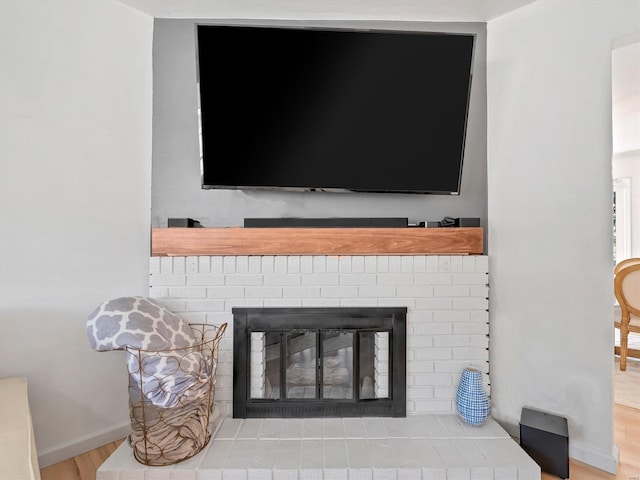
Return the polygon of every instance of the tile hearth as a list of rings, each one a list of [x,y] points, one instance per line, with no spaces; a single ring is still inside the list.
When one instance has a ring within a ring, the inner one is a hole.
[[[416,415],[403,418],[384,418],[236,419],[218,416],[213,423],[215,434],[208,446],[196,456],[178,464],[165,467],[146,467],[135,460],[127,442],[123,442],[110,458],[97,471],[97,480],[490,480],[540,480],[540,469],[492,418],[482,427],[468,427],[456,415]]]

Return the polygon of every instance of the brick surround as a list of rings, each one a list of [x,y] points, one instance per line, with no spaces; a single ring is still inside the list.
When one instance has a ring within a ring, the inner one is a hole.
[[[239,307],[407,306],[407,415],[455,413],[455,393],[463,366],[472,365],[485,372],[486,387],[489,391],[488,338],[488,257],[479,255],[462,256],[218,256],[150,257],[150,295],[192,323],[232,323],[231,308]],[[226,414],[231,414],[232,388],[232,327],[221,342],[215,400]]]

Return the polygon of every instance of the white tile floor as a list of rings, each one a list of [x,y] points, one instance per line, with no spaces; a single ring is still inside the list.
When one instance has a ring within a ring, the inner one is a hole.
[[[135,461],[130,447],[125,441],[97,471],[97,480],[487,480],[540,480],[540,469],[492,418],[483,427],[469,427],[454,415],[426,415],[401,418],[263,419],[235,419],[219,416],[212,425],[216,432],[208,447],[192,458],[168,467],[147,467]]]

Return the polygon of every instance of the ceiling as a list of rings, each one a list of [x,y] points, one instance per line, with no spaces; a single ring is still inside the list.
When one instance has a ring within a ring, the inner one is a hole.
[[[536,1],[534,0],[305,0],[119,0],[124,4],[157,18],[219,18],[304,19],[308,20],[323,19],[356,19],[369,20],[373,19],[454,22],[486,22]]]

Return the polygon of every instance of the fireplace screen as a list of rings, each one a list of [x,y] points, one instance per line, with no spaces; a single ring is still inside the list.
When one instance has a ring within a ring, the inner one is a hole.
[[[404,416],[406,396],[405,378],[406,308],[234,308],[234,398],[233,411],[236,418],[267,417]]]

